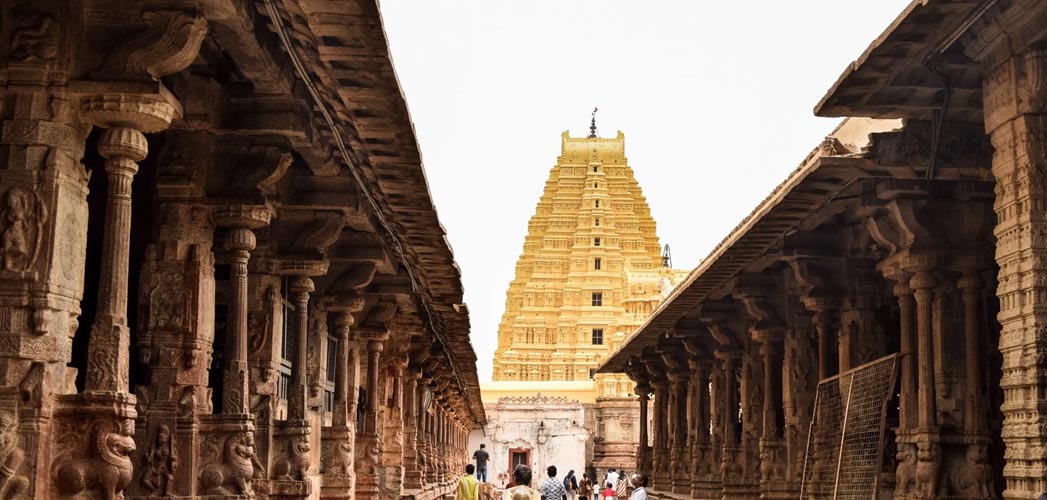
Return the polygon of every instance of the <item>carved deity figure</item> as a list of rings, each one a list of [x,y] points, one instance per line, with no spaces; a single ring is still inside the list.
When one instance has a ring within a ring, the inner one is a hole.
[[[31,195],[25,190],[21,188],[14,188],[7,192],[4,202],[4,220],[6,227],[0,237],[0,243],[3,254],[3,268],[8,271],[22,271],[28,266],[29,246],[31,238],[32,224],[32,206]]]
[[[57,52],[57,45],[58,39],[55,30],[55,20],[51,15],[22,7],[14,11],[12,22],[15,30],[11,42],[11,59],[19,62],[47,61],[55,59]]]
[[[170,496],[170,491],[178,461],[170,430],[167,425],[161,425],[157,430],[155,438],[143,458],[144,464],[146,469],[142,478],[142,482],[152,496]]]
[[[11,413],[2,413],[0,417],[0,500],[13,500],[23,498],[29,487],[29,480],[24,476],[18,475],[18,470],[24,460],[24,451],[19,447],[18,424],[16,416]]]
[[[58,467],[55,476],[58,491],[62,496],[74,497],[83,492],[97,490],[101,500],[122,500],[124,491],[130,482],[133,471],[133,462],[131,456],[136,449],[134,438],[134,419],[120,419],[105,421],[95,430],[93,443],[97,457],[71,459]]]
[[[251,484],[254,474],[253,460],[255,456],[254,441],[254,434],[251,430],[238,433],[233,434],[226,438],[221,462],[211,464],[205,467],[200,473],[199,479],[202,492],[207,495],[240,495],[253,498],[255,494]]]

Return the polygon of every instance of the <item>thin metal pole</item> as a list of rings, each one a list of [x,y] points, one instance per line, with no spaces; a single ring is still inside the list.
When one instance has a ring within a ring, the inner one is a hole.
[[[840,435],[840,440],[837,458],[837,467],[834,485],[833,500],[836,500],[838,491],[840,474],[842,463],[842,456],[849,413],[849,408],[852,396],[854,376],[854,372],[851,372],[848,386],[847,399],[844,409],[843,421],[841,426]]]

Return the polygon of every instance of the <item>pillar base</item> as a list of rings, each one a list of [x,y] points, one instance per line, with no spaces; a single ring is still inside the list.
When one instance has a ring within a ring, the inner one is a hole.
[[[288,500],[304,500],[312,494],[312,483],[309,479],[308,472],[310,464],[310,457],[311,445],[309,441],[311,426],[308,420],[295,419],[275,422],[274,437],[274,459],[270,484],[270,498]]]
[[[209,414],[199,416],[201,444],[197,459],[200,466],[195,492],[198,495],[209,498],[252,498],[255,493],[253,481],[256,474],[256,465],[260,469],[255,453],[253,416],[249,414]]]
[[[49,495],[38,492],[38,496],[59,499],[70,499],[91,497],[97,495],[101,498],[123,498],[124,491],[132,479],[133,465],[132,456],[136,447],[134,440],[136,409],[134,396],[126,393],[102,391],[88,391],[75,395],[57,395],[54,414],[53,451],[54,481],[48,481],[54,491]],[[98,481],[102,477],[109,481]]]
[[[353,429],[347,426],[325,427],[321,429],[321,473],[323,478],[320,497],[335,499],[353,498],[354,494],[355,478],[354,458],[355,452],[355,433]]]
[[[374,433],[358,433],[356,437],[355,470],[357,478],[355,496],[355,500],[375,500],[379,498],[379,471],[381,466],[380,461],[379,436]]]
[[[724,446],[721,464],[721,470],[723,494],[722,499],[727,500],[751,500],[760,496],[760,488],[757,475],[746,473],[744,465],[746,461],[746,449],[739,445],[728,445]]]
[[[653,486],[660,490],[668,492],[672,490],[672,477],[669,451],[664,449],[655,449],[652,454],[653,456],[653,465],[652,469],[654,472],[651,482]]]

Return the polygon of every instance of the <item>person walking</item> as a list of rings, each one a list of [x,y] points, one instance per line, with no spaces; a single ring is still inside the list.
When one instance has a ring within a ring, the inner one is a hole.
[[[460,478],[456,490],[455,500],[479,500],[479,481],[473,476],[475,469],[474,464],[467,464],[465,468],[466,474]]]
[[[477,477],[481,482],[486,483],[487,481],[487,464],[489,459],[489,455],[485,448],[485,444],[480,444],[479,449],[475,451],[472,457],[476,462]]]
[[[617,500],[617,495],[615,491],[611,482],[606,482],[602,495],[603,500]]]
[[[530,468],[522,464],[517,466],[513,471],[513,486],[505,490],[502,495],[502,500],[541,500],[541,494],[536,490],[530,488],[532,477],[532,472]]]
[[[621,499],[628,498],[629,496],[630,484],[630,479],[626,471],[622,470],[620,474],[620,478],[615,485],[615,489],[617,497]]]
[[[570,470],[564,480],[564,485],[567,500],[577,500],[579,487],[574,470]]]
[[[646,475],[641,473],[636,473],[631,477],[631,482],[634,489],[629,498],[629,500],[648,500],[648,495],[646,489],[648,483],[648,479]]]
[[[610,483],[613,489],[617,485],[620,475],[614,468],[610,468],[606,474],[604,479],[602,483]]]
[[[547,469],[548,478],[543,482],[540,488],[541,495],[544,500],[562,500],[566,498],[566,491],[562,482],[556,478],[557,472],[557,468],[554,466],[549,466]]]
[[[594,486],[592,481],[589,477],[588,473],[583,473],[582,479],[579,484],[579,491],[580,495],[583,500],[589,500],[592,498]]]

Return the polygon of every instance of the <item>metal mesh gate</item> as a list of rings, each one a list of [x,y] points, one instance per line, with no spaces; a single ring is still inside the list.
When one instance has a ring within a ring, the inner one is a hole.
[[[801,500],[870,500],[876,497],[877,482],[884,445],[885,413],[895,385],[897,354],[876,360],[820,382],[817,389],[814,413],[809,434],[801,488]]]

